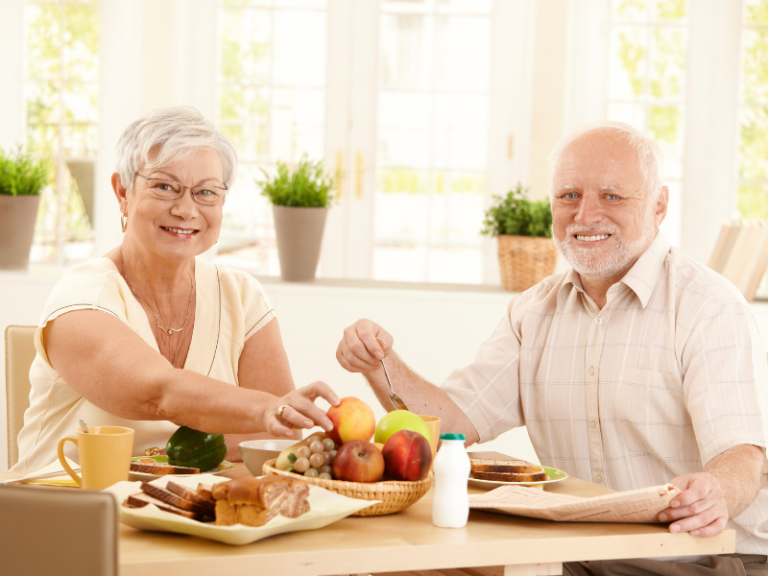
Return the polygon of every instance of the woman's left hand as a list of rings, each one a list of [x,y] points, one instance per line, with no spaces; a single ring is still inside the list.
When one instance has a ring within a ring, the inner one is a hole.
[[[319,381],[293,391],[281,397],[276,398],[268,404],[263,414],[263,430],[274,436],[292,437],[292,429],[307,429],[320,425],[324,430],[329,431],[333,429],[333,424],[324,412],[313,403],[316,399],[322,397],[332,405],[339,405],[338,395],[325,383]]]

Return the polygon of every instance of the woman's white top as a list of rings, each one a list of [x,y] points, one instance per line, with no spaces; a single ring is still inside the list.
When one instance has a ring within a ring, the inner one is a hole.
[[[111,425],[126,426],[135,429],[134,454],[139,456],[150,447],[164,448],[168,439],[179,426],[168,421],[141,421],[124,419],[108,413],[86,400],[64,381],[49,362],[42,333],[45,325],[64,313],[86,309],[96,309],[112,315],[124,322],[150,346],[158,352],[153,328],[144,310],[111,260],[105,257],[98,257],[71,268],[53,290],[45,306],[35,337],[36,356],[30,371],[30,408],[25,412],[24,425],[18,437],[19,461],[11,470],[22,471],[39,469],[55,461],[58,441],[65,436],[74,434],[82,417],[90,426]],[[275,314],[260,284],[251,276],[222,265],[215,265],[198,258],[195,263],[196,304],[193,334],[184,368],[237,386],[239,359],[246,340],[269,322]],[[65,455],[79,463],[76,446],[66,443]],[[83,357],[82,362],[93,361]]]

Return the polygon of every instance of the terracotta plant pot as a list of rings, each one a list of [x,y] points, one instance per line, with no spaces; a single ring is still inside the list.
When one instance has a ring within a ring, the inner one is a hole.
[[[533,238],[525,236],[498,235],[498,250],[500,270],[503,290],[512,291],[524,291],[554,273],[556,265],[558,251],[553,239],[544,237]]]
[[[40,199],[39,195],[14,196],[0,193],[0,269],[23,269],[27,267],[34,233]]]
[[[314,280],[317,267],[328,208],[316,208],[273,206],[273,212],[282,279],[286,281],[305,282]]]

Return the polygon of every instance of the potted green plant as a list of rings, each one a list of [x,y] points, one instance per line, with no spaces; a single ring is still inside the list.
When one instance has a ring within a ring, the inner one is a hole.
[[[518,183],[515,189],[510,191],[505,197],[493,196],[496,202],[486,212],[481,233],[497,237],[500,270],[503,290],[522,291],[534,285],[554,272],[557,259],[557,249],[552,239],[552,214],[548,200],[531,201],[527,197],[528,189]]]
[[[20,148],[13,152],[6,152],[0,148],[0,269],[24,269],[28,264],[30,251],[33,239],[41,191],[49,182],[51,177],[50,164],[47,159],[36,159],[29,153]]]
[[[312,162],[305,155],[292,167],[283,162],[278,162],[275,174],[271,175],[262,170],[265,178],[258,183],[262,189],[261,193],[269,199],[273,207],[273,212],[282,279],[288,281],[313,281],[315,276],[328,209],[334,200],[333,193],[336,177],[325,174],[322,161]]]

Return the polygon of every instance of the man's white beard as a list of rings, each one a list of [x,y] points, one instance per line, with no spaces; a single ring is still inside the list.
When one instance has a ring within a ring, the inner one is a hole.
[[[567,228],[565,238],[562,242],[555,237],[556,245],[572,268],[581,275],[592,277],[611,277],[627,272],[629,268],[646,250],[655,237],[658,231],[654,220],[653,207],[651,206],[646,210],[643,234],[638,240],[628,241],[621,236],[618,227],[609,221],[601,225],[597,231],[594,227],[584,227],[573,223]],[[609,234],[616,242],[616,249],[602,257],[598,256],[597,252],[587,247],[581,248],[575,245],[574,236],[582,232],[589,232],[593,235]]]

